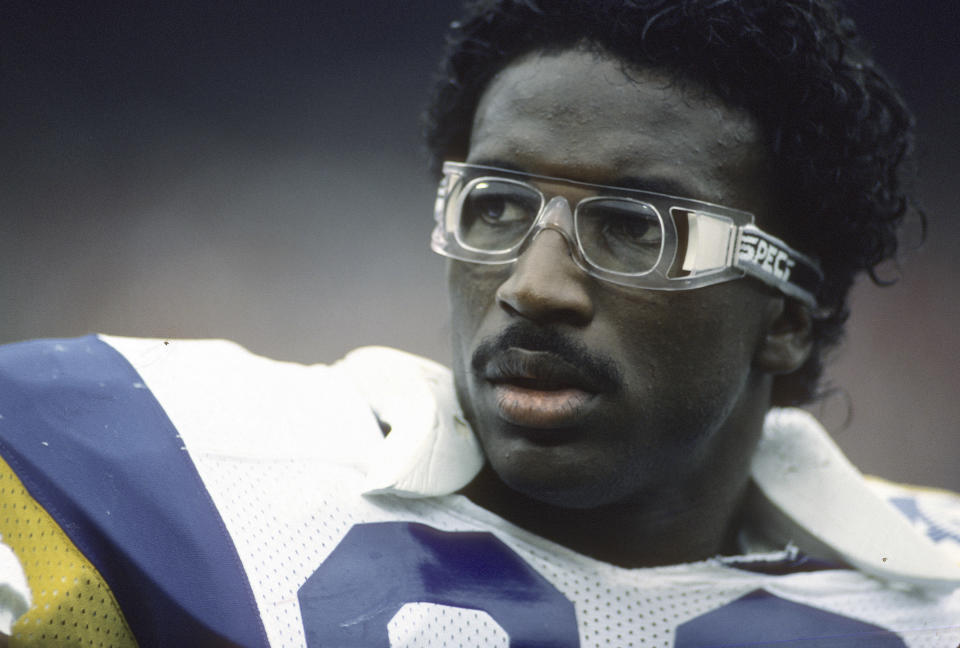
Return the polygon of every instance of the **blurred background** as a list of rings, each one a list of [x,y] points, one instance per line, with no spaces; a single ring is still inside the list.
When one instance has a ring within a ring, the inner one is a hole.
[[[427,248],[434,188],[419,141],[419,116],[442,43],[443,28],[456,14],[453,0],[174,1],[6,2],[0,11],[0,341],[101,332],[132,336],[232,338],[260,354],[307,363],[332,361],[354,346],[385,343],[447,362],[449,325],[442,282],[443,262]],[[956,217],[960,163],[960,6],[953,0],[858,0],[847,3],[881,59],[911,100],[919,121],[922,198],[930,216],[930,236],[924,250],[907,259],[896,287],[880,289],[865,281],[856,288],[847,343],[835,356],[828,378],[842,393],[815,407],[849,455],[865,472],[960,490],[960,272],[955,261],[960,225]]]

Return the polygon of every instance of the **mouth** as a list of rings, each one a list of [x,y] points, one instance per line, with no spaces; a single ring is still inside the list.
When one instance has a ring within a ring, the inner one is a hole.
[[[577,424],[588,411],[591,403],[604,389],[603,385],[559,356],[549,352],[510,348],[494,356],[484,367],[481,376],[493,387],[498,415],[508,423],[527,428],[544,429],[557,429],[571,427]]]

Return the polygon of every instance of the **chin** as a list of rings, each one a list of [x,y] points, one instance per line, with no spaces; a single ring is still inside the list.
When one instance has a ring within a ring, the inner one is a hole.
[[[534,461],[517,461],[522,453],[511,452],[508,457],[489,457],[491,467],[498,477],[509,489],[532,500],[558,508],[581,509],[600,508],[624,498],[623,485],[610,481],[611,471],[594,471],[584,462],[571,463],[545,460],[544,456]]]

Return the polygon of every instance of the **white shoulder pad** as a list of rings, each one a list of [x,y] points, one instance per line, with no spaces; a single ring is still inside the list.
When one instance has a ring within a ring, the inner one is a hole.
[[[438,496],[453,493],[469,483],[482,467],[484,459],[478,442],[464,418],[457,401],[450,370],[436,363],[404,352],[382,347],[365,347],[352,352],[334,366],[337,370],[348,376],[382,421],[390,426],[390,430],[370,458],[365,487],[366,494],[388,493],[410,497]]]
[[[923,533],[919,533],[907,519],[885,499],[879,497],[812,416],[799,409],[774,409],[768,414],[763,436],[752,461],[752,476],[761,496],[759,504],[767,538],[796,543],[803,552],[828,558],[838,558],[864,572],[885,580],[939,590],[950,590],[960,587],[960,566]]]

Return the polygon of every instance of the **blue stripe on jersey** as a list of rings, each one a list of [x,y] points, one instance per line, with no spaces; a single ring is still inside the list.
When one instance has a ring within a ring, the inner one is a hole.
[[[172,423],[135,370],[113,348],[93,336],[70,340],[43,340],[10,345],[0,350],[0,451],[33,496],[105,578],[141,646],[172,646],[267,645],[266,637],[253,596],[236,551],[220,517]]]

